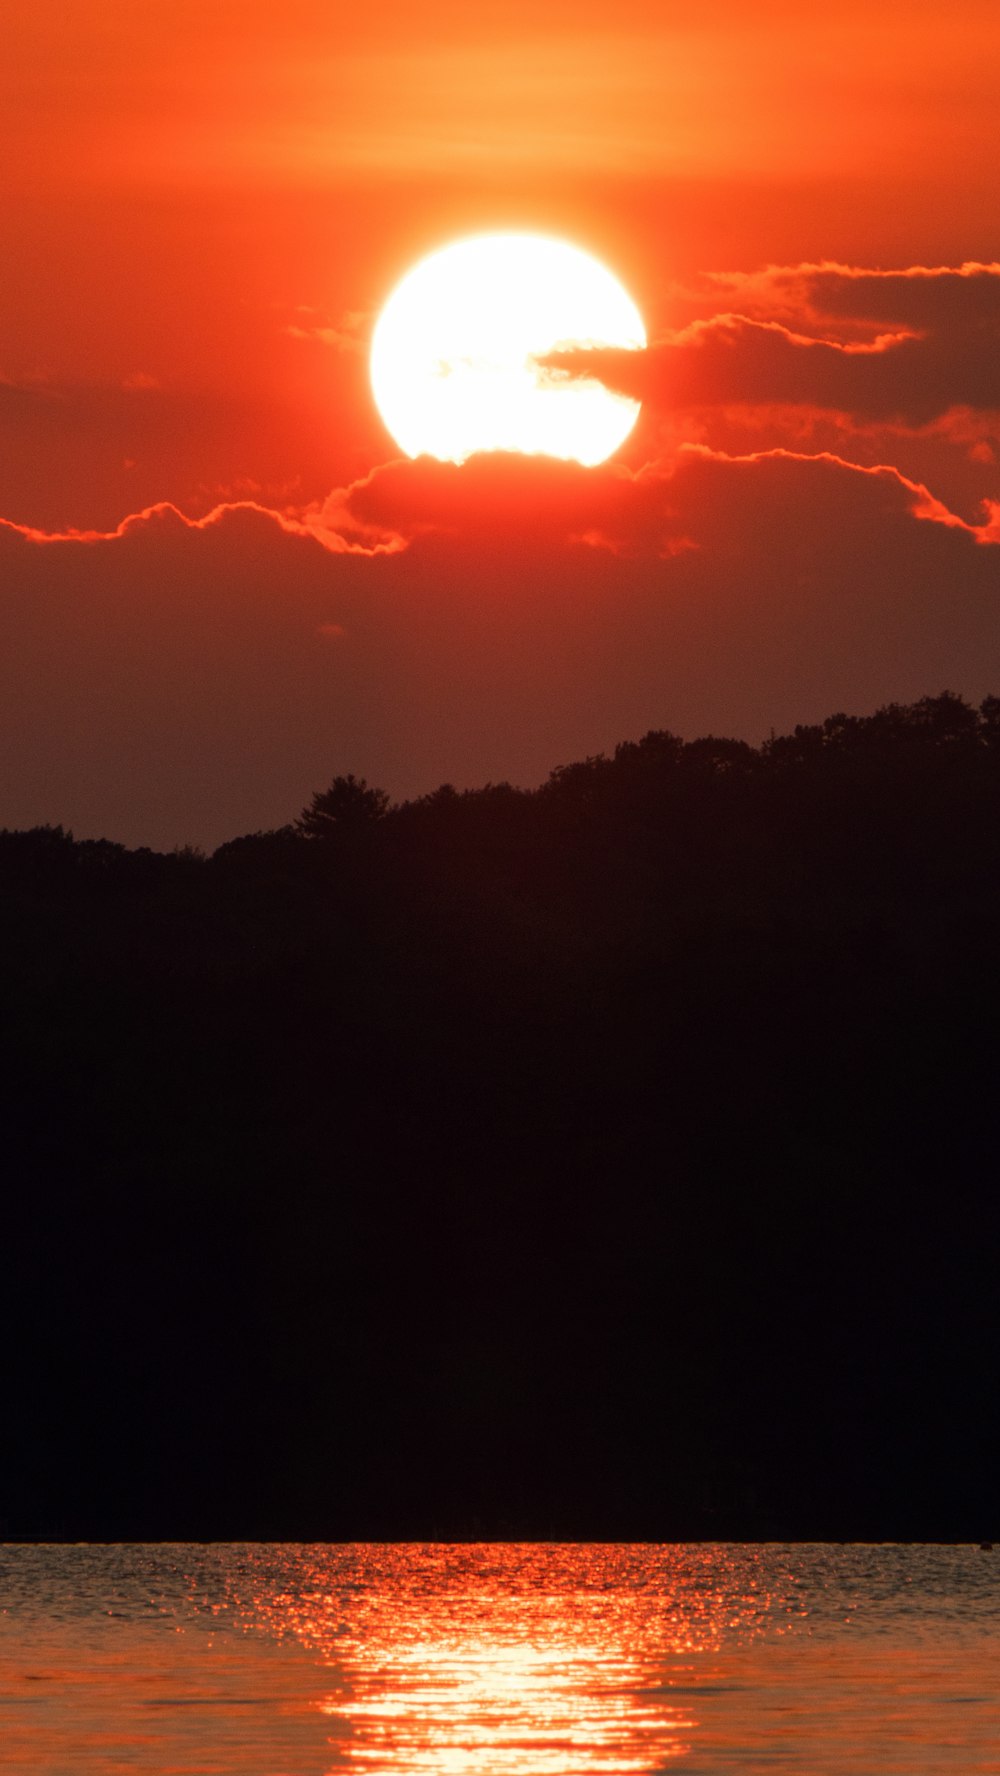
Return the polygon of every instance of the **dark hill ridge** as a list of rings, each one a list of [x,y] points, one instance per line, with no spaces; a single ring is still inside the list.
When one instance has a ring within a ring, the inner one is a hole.
[[[448,789],[399,807],[350,777],[315,797],[297,826],[235,840],[213,854],[132,852],[47,829],[0,835],[6,1286],[1,1293],[8,1453],[0,1473],[0,1525],[15,1533],[343,1537],[433,1535],[984,1537],[996,1534],[997,1179],[1000,944],[1000,699],[975,709],[948,694],[748,745],[659,734],[557,771],[538,791]]]

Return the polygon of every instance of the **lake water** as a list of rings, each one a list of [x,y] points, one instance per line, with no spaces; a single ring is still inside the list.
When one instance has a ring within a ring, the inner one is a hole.
[[[345,1771],[451,1776],[607,1776],[620,1772],[906,1776],[1000,1773],[1000,1553],[951,1546],[499,1546],[158,1545],[0,1548],[0,1766],[6,1775],[326,1776]]]

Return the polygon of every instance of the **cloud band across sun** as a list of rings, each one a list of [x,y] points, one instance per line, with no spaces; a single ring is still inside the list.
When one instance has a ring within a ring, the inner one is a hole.
[[[1000,265],[991,264],[885,273],[831,265],[770,268],[762,274],[713,280],[714,294],[727,297],[727,309],[696,319],[641,352],[585,351],[554,354],[547,362],[564,371],[603,380],[611,389],[663,406],[689,408],[768,403],[831,410],[862,418],[924,426],[957,407],[986,412],[1000,411]]]

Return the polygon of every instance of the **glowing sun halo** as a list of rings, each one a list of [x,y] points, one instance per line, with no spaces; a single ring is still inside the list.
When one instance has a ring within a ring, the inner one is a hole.
[[[554,351],[579,346],[644,347],[646,339],[642,318],[624,287],[600,261],[565,241],[531,234],[497,232],[460,240],[419,261],[390,295],[373,331],[370,369],[375,402],[388,429],[404,453],[460,462],[476,451],[501,450],[544,454],[593,466],[620,447],[635,423],[640,404],[591,380],[540,367],[536,359]]]

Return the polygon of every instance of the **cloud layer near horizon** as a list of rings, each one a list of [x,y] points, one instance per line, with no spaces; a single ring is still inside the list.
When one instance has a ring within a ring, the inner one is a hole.
[[[63,821],[81,836],[103,835],[135,843],[219,842],[239,832],[282,823],[338,771],[355,770],[401,797],[425,792],[441,782],[538,781],[554,766],[657,727],[761,737],[768,729],[950,687],[975,698],[1000,688],[1000,555],[990,529],[965,523],[898,471],[782,450],[732,455],[690,448],[634,473],[613,464],[598,472],[532,458],[474,458],[460,469],[427,461],[388,463],[318,507],[281,514],[247,502],[222,506],[197,523],[164,506],[134,516],[112,533],[61,538],[0,524],[7,640],[0,663],[0,737],[10,763],[0,825]]]

